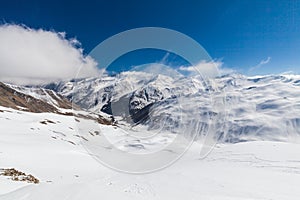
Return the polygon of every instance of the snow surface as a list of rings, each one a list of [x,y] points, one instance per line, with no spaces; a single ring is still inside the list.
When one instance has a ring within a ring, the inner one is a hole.
[[[61,199],[66,200],[99,199],[167,199],[244,200],[283,200],[298,200],[300,195],[300,144],[287,142],[265,141],[246,142],[233,144],[218,144],[211,153],[204,159],[199,159],[200,144],[194,143],[187,153],[177,162],[168,168],[150,174],[136,175],[121,173],[105,167],[95,160],[84,148],[81,144],[82,140],[78,135],[76,122],[73,117],[48,113],[33,113],[18,111],[0,106],[0,135],[0,168],[15,168],[28,174],[32,174],[41,181],[37,185],[21,182],[14,182],[6,177],[0,176],[0,200],[46,200]],[[101,130],[106,133],[116,134],[118,130],[111,126],[101,126]],[[45,120],[49,120],[55,123],[41,124]]]

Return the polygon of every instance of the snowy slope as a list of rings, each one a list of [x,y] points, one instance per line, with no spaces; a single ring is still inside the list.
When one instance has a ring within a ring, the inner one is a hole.
[[[175,199],[252,200],[264,200],[268,199],[279,200],[285,199],[290,200],[298,200],[300,193],[298,187],[300,183],[300,145],[283,142],[268,142],[262,141],[233,144],[218,144],[210,155],[203,160],[199,160],[199,150],[201,146],[195,143],[183,158],[170,167],[152,174],[135,175],[120,173],[104,167],[90,156],[80,144],[81,139],[77,135],[77,122],[74,117],[49,113],[31,113],[0,107],[0,168],[15,168],[24,172],[32,174],[39,179],[40,183],[36,185],[22,182],[15,182],[6,177],[0,176],[0,200],[43,200],[62,199],[66,200],[97,199]],[[119,130],[109,126],[101,125],[101,130],[113,134]],[[46,120],[54,122],[44,124],[39,122]]]

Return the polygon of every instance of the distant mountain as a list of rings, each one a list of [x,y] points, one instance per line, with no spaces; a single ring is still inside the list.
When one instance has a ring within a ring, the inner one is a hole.
[[[254,140],[291,140],[300,134],[300,75],[273,75],[249,77],[238,74],[228,75],[208,80],[204,80],[199,77],[180,77],[176,79],[163,75],[155,75],[143,72],[124,72],[114,77],[90,78],[50,84],[43,87],[53,90],[66,97],[82,108],[97,113],[104,112],[113,116],[119,125],[138,131],[141,127],[147,126],[147,130],[164,130],[176,133],[201,133],[210,131],[214,133],[216,138],[225,142],[236,142]]]
[[[109,77],[81,79],[49,84],[41,87],[26,87],[0,83],[0,106],[9,107],[14,109],[38,113],[47,112],[69,115],[75,114],[72,109],[85,110],[85,117],[92,116],[101,123],[108,124],[116,124],[124,129],[137,132],[148,131],[167,131],[173,133],[201,136],[213,133],[215,138],[224,142],[237,142],[253,140],[274,140],[278,141],[295,140],[300,134],[300,75],[273,75],[249,77],[238,74],[227,75],[213,79],[204,80],[199,77],[180,77],[176,79],[163,75],[155,75],[143,72],[124,72],[116,76]]]

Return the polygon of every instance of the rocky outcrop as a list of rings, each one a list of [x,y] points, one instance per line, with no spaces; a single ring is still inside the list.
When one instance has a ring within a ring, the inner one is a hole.
[[[20,92],[5,84],[0,82],[0,106],[12,108],[14,109],[27,111],[37,113],[45,112],[49,112],[58,113],[58,108],[40,99],[38,99],[34,97]]]

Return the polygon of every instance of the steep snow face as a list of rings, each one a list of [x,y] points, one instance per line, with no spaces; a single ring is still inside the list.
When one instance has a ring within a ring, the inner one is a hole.
[[[300,133],[300,77],[296,75],[276,75],[249,77],[237,74],[229,75],[204,81],[199,77],[180,77],[176,79],[163,75],[155,75],[143,72],[125,72],[113,77],[93,78],[64,83],[53,84],[52,88],[84,108],[94,112],[102,111],[112,115],[121,123],[137,127],[142,125],[151,130],[156,129],[164,129],[179,133],[185,132],[187,126],[197,129],[197,134],[206,135],[203,131],[209,129],[209,125],[213,124],[213,130],[216,138],[225,142],[236,142],[252,140],[297,140]]]

